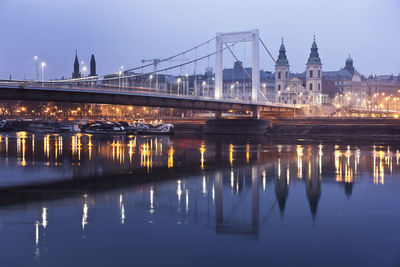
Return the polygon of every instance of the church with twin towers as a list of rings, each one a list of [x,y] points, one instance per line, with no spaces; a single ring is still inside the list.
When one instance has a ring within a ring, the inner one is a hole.
[[[286,50],[283,39],[279,50],[279,55],[275,65],[275,87],[274,93],[275,97],[274,102],[286,104],[302,104],[321,105],[329,102],[328,95],[322,94],[322,63],[318,52],[318,48],[314,35],[314,39],[311,47],[311,51],[306,65],[305,74],[291,74],[289,62],[286,54]]]
[[[265,100],[274,103],[316,106],[320,106],[331,102],[328,94],[323,93],[330,89],[322,87],[328,82],[322,80],[322,62],[320,58],[316,41],[314,35],[314,39],[312,43],[309,56],[303,73],[291,73],[289,61],[286,53],[286,49],[283,40],[280,46],[279,53],[275,65],[275,72],[260,70],[259,75],[261,96],[260,101]],[[251,79],[247,73],[252,73],[252,67],[243,67],[243,62],[235,61],[233,68],[225,68],[223,71],[223,91],[222,97],[225,99],[252,100],[252,83]]]

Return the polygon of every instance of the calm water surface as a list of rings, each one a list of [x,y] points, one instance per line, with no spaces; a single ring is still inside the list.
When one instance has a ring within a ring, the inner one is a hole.
[[[272,265],[343,266],[400,266],[400,146],[394,141],[371,142],[328,140],[272,140],[260,137],[189,137],[143,136],[39,135],[21,133],[0,133],[0,266],[259,266]]]

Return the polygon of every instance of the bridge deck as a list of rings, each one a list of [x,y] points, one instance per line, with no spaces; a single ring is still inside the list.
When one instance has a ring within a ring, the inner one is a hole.
[[[156,92],[141,92],[137,90],[127,89],[122,89],[118,90],[105,87],[77,87],[55,86],[52,87],[22,86],[14,84],[0,84],[0,99],[7,100],[18,100],[62,102],[81,103],[114,104],[142,106],[193,109],[220,111],[232,110],[237,111],[254,111],[258,109],[265,111],[286,112],[293,111],[296,107],[292,105],[286,105],[260,101],[256,102],[248,100],[216,99],[209,97],[203,97]]]

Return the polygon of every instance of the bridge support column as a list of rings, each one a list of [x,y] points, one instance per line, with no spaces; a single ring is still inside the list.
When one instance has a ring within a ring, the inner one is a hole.
[[[222,98],[223,76],[222,71],[223,65],[223,56],[222,47],[223,49],[222,33],[217,33],[216,38],[216,52],[217,50],[216,56],[215,77],[214,95],[215,99],[220,99]]]
[[[258,107],[256,107],[253,111],[253,118],[260,119],[260,117],[261,109]]]

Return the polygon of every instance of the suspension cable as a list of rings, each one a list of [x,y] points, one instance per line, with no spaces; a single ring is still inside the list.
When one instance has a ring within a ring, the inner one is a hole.
[[[90,81],[105,77],[111,75],[116,74],[114,73],[109,73],[111,74],[106,74],[89,77],[85,77],[72,79],[66,79],[50,81],[45,81],[51,83],[74,82],[84,82],[90,80]],[[156,63],[158,64],[162,62],[171,60],[172,59],[177,57],[194,50],[207,44],[207,45],[217,37],[213,37],[213,38],[201,43],[198,45],[189,49],[174,55],[160,60]],[[143,68],[148,68],[146,67],[154,66],[154,62],[150,62],[152,63],[142,65],[134,68],[126,69],[125,72],[128,72],[137,70],[141,69],[143,73]],[[42,83],[42,81],[33,81],[35,82]],[[131,76],[127,76],[125,77],[129,77]]]
[[[276,61],[268,49],[265,44],[259,36],[259,39],[264,48],[268,53],[271,58],[274,62],[276,65],[277,62]]]
[[[224,43],[229,51],[230,51],[233,56],[238,62],[241,66],[243,70],[248,76],[251,81],[252,81],[252,77],[247,71],[244,67],[242,63],[236,56],[230,48],[231,47],[228,47],[226,43]],[[268,101],[269,101],[262,91],[263,90],[259,89],[260,92],[263,97]]]
[[[214,55],[227,49],[228,49],[233,46],[240,42],[244,41],[242,40],[240,40],[230,45],[217,51],[213,52],[209,54],[190,61],[182,63],[181,64],[170,67],[165,68],[163,69],[157,70],[157,72],[161,72],[166,71],[173,69],[182,67],[193,63],[204,59]],[[126,78],[136,77],[145,76],[156,73],[155,71],[150,71],[152,72],[149,72],[141,74],[135,74],[124,76]],[[120,78],[118,77],[111,77],[109,78],[104,78],[103,81],[114,80],[116,80]],[[95,77],[91,77],[91,79],[94,79],[98,77],[96,75]],[[52,82],[62,82],[60,81],[49,81]],[[89,78],[84,79],[87,81]]]

